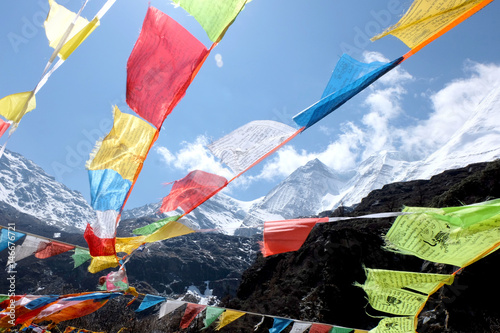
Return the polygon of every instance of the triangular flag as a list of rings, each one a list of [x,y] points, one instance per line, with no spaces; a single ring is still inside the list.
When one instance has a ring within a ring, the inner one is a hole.
[[[244,315],[245,315],[245,312],[238,311],[232,310],[226,310],[220,317],[216,328],[217,332],[219,330],[230,323]]]
[[[206,313],[205,318],[203,322],[204,324],[204,328],[202,329],[205,329],[209,327],[225,310],[226,309],[222,308],[208,306],[206,310]]]
[[[85,262],[91,259],[91,256],[88,250],[82,249],[77,247],[76,249],[75,247],[75,252],[72,256],[72,257],[74,261],[74,268],[75,268],[81,265]]]
[[[166,315],[174,311],[182,306],[186,304],[186,302],[170,300],[167,300],[167,302],[164,302],[161,306],[159,312],[159,318],[161,318]]]
[[[140,228],[134,229],[131,233],[138,235],[147,235],[151,234],[166,224],[172,221],[176,221],[180,218],[180,214],[175,216],[171,216],[160,220]]]
[[[273,322],[273,326],[270,330],[269,328],[269,333],[279,333],[285,329],[289,324],[293,322],[293,320],[282,318],[277,318],[275,317]]]
[[[5,121],[1,119],[0,120],[0,137],[4,136],[3,135],[7,130],[10,127],[10,123]]]
[[[12,244],[14,243],[25,235],[25,234],[11,230],[9,230],[6,228],[2,228],[0,232],[0,251],[6,250],[9,245],[9,241],[11,245]]]
[[[331,325],[327,325],[323,324],[313,323],[310,328],[309,333],[328,333],[332,327]]]
[[[75,246],[58,242],[56,241],[47,241],[39,244],[38,248],[35,253],[35,257],[39,259],[44,259],[75,249]]]
[[[310,323],[303,322],[299,322],[295,321],[289,333],[302,333],[304,332],[311,327],[312,324]]]
[[[139,312],[151,307],[166,300],[164,297],[147,294],[144,298],[142,302],[137,310],[135,310],[135,312]]]
[[[180,324],[180,329],[184,329],[188,328],[193,319],[208,306],[204,305],[191,303],[188,303],[183,317]]]

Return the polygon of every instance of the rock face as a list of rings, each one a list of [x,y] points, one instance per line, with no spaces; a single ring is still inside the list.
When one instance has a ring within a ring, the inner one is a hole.
[[[349,221],[319,225],[314,228],[303,247],[298,251],[264,258],[259,254],[254,265],[245,272],[237,297],[227,303],[227,307],[311,321],[318,321],[353,328],[370,329],[377,325],[378,320],[367,316],[380,314],[369,306],[361,289],[353,286],[354,281],[363,283],[366,277],[362,267],[420,272],[452,273],[456,268],[450,266],[431,263],[415,257],[392,253],[382,249],[383,241],[382,237],[393,223],[391,219],[378,220],[361,220],[354,222]],[[498,332],[500,317],[495,299],[500,295],[500,288],[490,280],[486,281],[485,276],[497,276],[500,253],[494,253],[468,267],[458,274],[453,285],[443,288],[431,298],[420,317],[419,332]],[[357,215],[387,211],[399,211],[403,205],[416,206],[445,206],[475,203],[500,196],[500,160],[492,163],[480,163],[456,170],[447,171],[426,181],[415,181],[385,185],[382,189],[370,193],[351,213]]]
[[[44,172],[38,165],[16,153],[6,150],[0,161],[0,201],[18,211],[32,216],[43,221],[47,224],[56,226],[60,230],[71,232],[82,232],[89,220],[95,218],[94,211],[80,193],[69,189]]]

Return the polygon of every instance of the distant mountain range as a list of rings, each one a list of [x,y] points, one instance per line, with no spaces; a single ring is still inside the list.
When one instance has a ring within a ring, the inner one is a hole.
[[[445,170],[462,167],[474,163],[490,161],[500,157],[500,118],[496,113],[500,108],[500,87],[496,87],[477,106],[467,121],[446,144],[425,159],[418,161],[407,161],[399,152],[383,151],[366,159],[351,172],[342,174],[335,172],[318,160],[313,160],[298,169],[271,190],[267,195],[252,202],[239,201],[223,193],[218,194],[193,211],[187,218],[199,229],[217,229],[226,234],[255,234],[265,220],[279,220],[314,215],[326,210],[332,210],[341,205],[350,206],[357,204],[372,190],[379,189],[385,184],[420,179],[426,179]],[[64,231],[82,232],[88,220],[94,218],[94,212],[79,192],[70,190],[50,176],[34,163],[13,152],[6,151],[0,162],[0,201],[21,212],[35,217]],[[157,202],[123,212],[122,220],[149,217],[158,218],[164,216],[157,213],[161,203]]]

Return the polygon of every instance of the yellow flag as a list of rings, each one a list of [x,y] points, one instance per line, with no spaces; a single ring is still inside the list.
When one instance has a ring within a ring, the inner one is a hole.
[[[117,257],[113,255],[109,256],[102,256],[92,257],[91,263],[90,264],[87,270],[91,273],[96,273],[107,268],[115,267],[119,265],[119,263]]]
[[[416,316],[427,300],[428,295],[434,292],[444,284],[450,284],[454,281],[452,275],[418,273],[371,269],[366,269],[367,273],[367,279],[364,285],[356,284],[363,288],[368,296],[370,305],[377,310],[397,315]],[[414,292],[409,290],[414,290],[419,292]]]
[[[365,285],[372,284],[388,288],[406,288],[418,291],[425,294],[430,294],[444,283],[450,285],[454,282],[454,275],[438,274],[429,274],[410,272],[375,269],[366,268],[367,278]]]
[[[416,327],[415,322],[416,322],[415,317],[388,317],[381,320],[377,326],[377,327],[369,331],[369,333],[402,333],[415,332]]]
[[[143,120],[135,116],[122,113],[115,105],[114,110],[114,123],[113,127],[109,133],[100,144],[98,144],[94,158],[87,162],[87,168],[90,170],[96,170],[111,169],[117,172],[124,178],[133,182],[136,174],[141,168],[151,144],[155,138],[156,129]]]
[[[446,209],[407,207],[402,211],[416,213],[398,217],[386,235],[387,248],[401,253],[413,255],[426,260],[463,267],[485,256],[499,245],[500,235],[500,214],[487,217],[482,221],[463,227],[446,220]],[[468,210],[468,206],[464,206],[464,210]]]
[[[77,14],[56,3],[55,0],[49,0],[50,10],[44,24],[46,35],[49,41],[49,46],[55,49],[59,44],[62,38],[65,34],[67,30],[74,20]],[[89,21],[82,17],[79,16],[69,35],[67,36],[66,41],[70,40],[89,24]]]
[[[115,248],[117,253],[122,252],[129,254],[131,253],[141,245],[145,243],[146,236],[135,236],[137,237],[117,238],[116,239]]]
[[[219,318],[218,324],[216,328],[217,331],[237,319],[245,315],[245,312],[238,311],[232,310],[226,310]]]
[[[91,34],[100,23],[98,18],[96,17],[75,35],[70,39],[66,42],[59,52],[60,59],[66,60],[73,51]]]
[[[472,10],[477,6],[482,4],[491,2],[493,0],[457,0],[451,1],[415,0],[404,16],[395,24],[382,33],[372,38],[372,41],[379,39],[390,34],[398,38],[412,49],[438,33],[455,20],[459,19],[459,23],[467,18],[468,16],[460,20],[461,16]],[[475,13],[471,12],[469,16]]]
[[[36,99],[34,93],[30,91],[31,92],[25,92],[13,94],[0,99],[0,115],[13,122],[18,123],[24,115],[28,112],[32,111],[36,106]]]
[[[171,221],[153,233],[145,237],[145,242],[149,243],[180,236],[195,232],[194,230],[188,227],[183,224],[176,221]]]

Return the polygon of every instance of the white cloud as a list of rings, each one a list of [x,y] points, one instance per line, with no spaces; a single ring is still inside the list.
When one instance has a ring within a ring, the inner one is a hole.
[[[208,141],[206,137],[202,136],[198,136],[194,143],[182,142],[182,148],[177,153],[173,154],[165,147],[157,147],[156,152],[160,155],[167,165],[172,166],[180,170],[184,170],[187,173],[194,170],[200,170],[216,174],[228,178],[232,178],[233,175],[231,171],[223,166],[220,162],[216,161],[214,156],[209,151],[206,147]]]
[[[399,65],[393,69],[380,78],[377,82],[380,83],[391,86],[393,85],[400,84],[413,79],[413,76],[410,74]],[[383,62],[389,62],[390,60],[378,52],[368,52],[366,51],[363,53],[364,61],[368,63],[376,61]]]
[[[215,58],[216,64],[220,69],[223,65],[222,57],[221,54],[217,53],[214,58]]]
[[[471,73],[469,77],[455,80],[448,84],[444,88],[430,96],[433,110],[428,118],[420,122],[416,125],[406,130],[407,134],[401,138],[403,145],[402,149],[407,152],[411,152],[421,157],[427,156],[448,141],[453,134],[459,129],[470,116],[474,110],[475,106],[485,97],[492,87],[500,84],[500,66],[492,64],[486,64],[474,63],[469,61],[466,65],[466,71]]]

